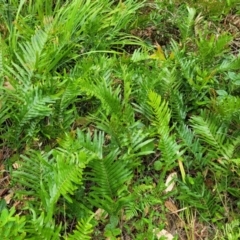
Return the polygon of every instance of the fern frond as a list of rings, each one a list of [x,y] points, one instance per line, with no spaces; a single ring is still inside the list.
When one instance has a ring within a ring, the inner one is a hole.
[[[90,181],[94,184],[91,188],[90,201],[94,206],[100,207],[104,209],[109,213],[113,213],[113,212],[116,207],[114,203],[114,199],[118,196],[118,192],[125,187],[125,183],[131,179],[132,174],[130,170],[123,161],[117,160],[118,154],[118,149],[109,153],[105,158],[101,159],[94,160],[89,163],[89,167],[92,169],[87,174]],[[103,206],[100,206],[102,202]],[[106,204],[107,201],[107,206]]]
[[[42,91],[38,88],[34,88],[25,93],[25,95],[23,100],[23,104],[19,107],[17,114],[15,111],[14,116],[14,122],[16,125],[16,134],[18,137],[21,132],[23,127],[32,122],[30,121],[36,121],[38,122],[45,117],[49,116],[52,112],[51,104],[55,103],[55,99],[49,96],[43,96]]]
[[[124,135],[120,137],[121,143],[121,147],[126,147],[128,148],[127,157],[130,157],[131,159],[131,155],[132,153],[135,157],[138,156],[152,153],[154,152],[150,150],[148,151],[141,151],[141,149],[142,149],[146,146],[154,141],[154,139],[149,139],[149,133],[143,130],[138,128],[141,124],[137,122],[128,130],[130,132],[129,133],[126,137],[125,133]]]
[[[63,114],[67,111],[67,107],[75,102],[76,98],[80,93],[79,82],[76,80],[75,80],[67,78],[66,79],[63,85],[63,89],[64,88],[59,100],[59,106],[58,119],[60,123],[63,122],[64,118],[66,118],[65,115],[70,115],[69,109],[67,113],[68,114]],[[62,89],[62,86],[60,86],[61,87]]]
[[[199,140],[195,135],[193,131],[186,125],[185,124],[178,127],[176,128],[181,139],[182,140],[180,144],[183,148],[186,153],[187,151],[187,155],[193,155],[194,159],[194,164],[196,160],[200,166],[205,164],[207,163],[207,159],[203,157],[205,150],[201,144],[200,144]]]
[[[226,236],[228,240],[232,240],[239,239],[240,237],[240,223],[239,219],[233,219],[235,220],[231,220],[231,222],[226,224],[224,227],[224,231],[225,235]]]
[[[39,152],[33,151],[29,152],[29,157],[25,156],[22,156],[23,161],[20,168],[13,172],[13,181],[16,182],[22,186],[28,187],[28,190],[22,190],[23,195],[31,196],[35,198],[40,198],[41,202],[43,208],[47,214],[48,220],[52,217],[55,205],[61,195],[67,200],[71,202],[71,198],[70,196],[81,182],[82,178],[82,171],[85,166],[85,163],[87,163],[86,156],[80,153],[69,153],[65,151],[54,150],[47,155],[41,154]]]
[[[176,166],[176,161],[182,154],[182,152],[180,152],[180,147],[176,142],[176,141],[173,136],[169,136],[165,134],[163,135],[161,135],[161,137],[159,141],[158,147],[161,152],[161,160],[165,163],[164,166],[164,170],[166,170],[166,172],[169,168],[174,166],[175,164]]]
[[[25,229],[26,219],[25,217],[22,217],[17,214],[15,214],[16,211],[14,207],[12,207],[9,211],[7,208],[1,209],[0,218],[0,233],[1,239],[5,240],[10,239],[22,240],[26,239],[26,233]]]
[[[122,105],[120,99],[120,92],[121,90],[119,85],[114,91],[111,85],[111,82],[108,82],[104,79],[102,79],[95,82],[95,83],[90,80],[83,80],[81,83],[81,89],[91,96],[94,96],[100,100],[102,104],[102,108],[106,111],[107,114],[114,114],[119,117],[121,116]]]
[[[237,58],[233,56],[229,61],[229,59],[222,62],[223,63],[219,66],[218,70],[219,72],[223,72],[233,70],[239,70],[240,61],[240,57],[238,56]]]
[[[219,98],[215,104],[214,102],[214,107],[216,112],[221,115],[221,118],[226,121],[228,122],[236,120],[239,121],[240,119],[240,98],[230,95],[226,95],[226,96]]]
[[[31,211],[33,214],[31,221],[30,220],[27,224],[27,239],[32,240],[38,239],[41,240],[51,239],[52,240],[57,240],[60,238],[61,224],[58,226],[55,224],[53,220],[49,221],[45,215],[46,215],[45,212],[40,212],[42,213],[38,216],[34,210],[35,209],[31,209]]]
[[[39,29],[34,33],[36,34],[32,36],[31,41],[24,43],[18,45],[21,49],[22,53],[17,53],[15,54],[20,64],[20,66],[16,63],[12,63],[14,68],[13,69],[9,67],[8,66],[8,71],[12,73],[18,80],[20,82],[27,86],[31,84],[31,78],[33,77],[35,70],[39,70],[37,71],[43,70],[44,66],[45,63],[41,63],[41,58],[44,51],[44,48],[48,38],[48,33],[40,29]]]
[[[22,160],[20,168],[13,172],[13,182],[17,183],[21,186],[25,186],[29,190],[21,189],[21,193],[28,196],[39,197],[43,197],[43,203],[45,202],[44,199],[48,199],[50,195],[45,195],[45,192],[42,194],[39,193],[42,191],[42,187],[45,186],[46,188],[46,180],[49,173],[52,172],[52,165],[47,161],[46,156],[41,155],[39,152],[33,151],[29,151],[28,156],[24,155],[21,156]]]
[[[3,65],[3,54],[2,43],[2,39],[0,34],[0,77],[2,78],[4,70]],[[0,82],[0,87],[2,84],[2,79]]]
[[[177,91],[172,91],[170,95],[170,101],[169,99],[171,106],[172,114],[172,118],[178,122],[178,124],[182,124],[186,118],[187,114],[187,109],[186,105],[183,100],[183,94]]]
[[[86,219],[83,219],[79,220],[77,225],[75,230],[72,232],[74,233],[65,238],[67,239],[72,240],[81,240],[79,239],[85,240],[89,240],[91,239],[91,235],[93,231],[93,224],[91,224],[92,219],[94,215],[93,215]]]
[[[60,196],[61,195],[70,202],[71,202],[71,198],[68,194],[72,195],[79,184],[81,183],[82,179],[82,168],[84,167],[84,163],[86,159],[78,159],[78,155],[73,153],[68,155],[67,156],[65,152],[55,151],[53,152],[56,162],[56,164],[54,164],[54,171],[52,174],[51,181],[49,182],[50,204],[55,205]],[[81,158],[84,155],[80,155]]]
[[[165,100],[161,98],[161,96],[156,93],[152,91],[149,91],[148,98],[149,96],[149,100],[148,103],[152,108],[153,113],[155,117],[155,119],[153,119],[153,125],[157,127],[157,130],[160,135],[169,135],[170,133],[170,125],[169,127],[171,116],[171,112],[169,108],[168,109],[168,104]]]
[[[190,35],[193,30],[194,23],[194,19],[196,14],[196,9],[192,8],[191,8],[187,6],[188,15],[185,18],[179,25],[181,30],[182,37],[184,41],[189,37],[190,37]]]
[[[198,135],[202,142],[206,143],[209,146],[211,146],[211,149],[217,154],[221,154],[224,158],[228,159],[232,156],[234,148],[231,141],[227,138],[227,129],[225,125],[223,123],[219,122],[219,120],[205,112],[201,112],[203,113],[199,116],[193,116],[191,119],[192,126],[194,130]]]
[[[159,143],[158,147],[161,152],[162,157],[161,158],[164,162],[165,164],[164,175],[168,169],[173,163],[173,166],[180,155],[184,152],[179,152],[180,148],[181,147],[177,144],[174,136],[170,134],[171,132],[170,124],[171,114],[170,110],[168,107],[168,103],[164,100],[161,99],[161,96],[156,93],[150,90],[149,95],[149,104],[152,108],[154,116],[155,117],[152,121],[154,125],[157,129],[157,131],[160,137]]]
[[[128,201],[125,203],[124,208],[127,220],[129,220],[135,216],[139,215],[139,213],[144,214],[144,210],[148,207],[153,206],[156,204],[161,204],[162,202],[162,200],[154,196],[153,190],[153,186],[152,185],[148,185],[142,184],[134,187],[131,194],[129,194],[131,195],[126,197]]]

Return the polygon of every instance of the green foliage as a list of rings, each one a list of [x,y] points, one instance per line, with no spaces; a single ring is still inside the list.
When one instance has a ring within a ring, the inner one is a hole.
[[[10,211],[6,208],[5,208],[1,210],[0,221],[0,232],[1,238],[5,240],[14,238],[15,239],[19,240],[24,239],[26,235],[24,226],[26,222],[26,220],[24,216],[22,217],[16,214],[16,210],[13,208],[10,209]]]
[[[77,227],[76,225],[76,229],[72,235],[69,235],[66,239],[74,240],[81,239],[85,239],[87,240],[92,238],[90,236],[93,230],[92,228],[92,224],[90,222],[93,216],[92,216],[87,219],[86,220],[82,219],[79,221]]]
[[[220,1],[215,10],[215,1],[164,1],[107,1],[74,0],[70,1],[14,1],[0,1],[0,159],[2,198],[7,187],[14,193],[9,206],[3,199],[0,203],[0,236],[4,239],[116,239],[124,238],[137,239],[157,238],[155,231],[171,228],[172,219],[177,223],[179,238],[197,236],[197,227],[191,230],[191,226],[216,227],[220,230],[214,232],[212,238],[221,236],[233,239],[239,235],[236,227],[240,224],[235,220],[239,214],[239,164],[240,144],[239,55],[232,51],[233,36],[224,23],[222,14],[237,11],[237,4],[233,1]]]

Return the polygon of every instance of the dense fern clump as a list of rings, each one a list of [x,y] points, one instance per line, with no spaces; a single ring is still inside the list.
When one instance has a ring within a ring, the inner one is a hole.
[[[236,44],[236,36],[228,30],[224,16],[232,12],[239,13],[239,4],[234,1],[221,1],[217,9],[213,9],[214,0],[208,6],[205,1],[139,1],[135,0],[117,1],[104,0],[100,1],[81,0],[63,1],[14,1],[0,1],[0,197],[0,239],[150,239],[235,239],[239,237],[240,177],[240,72],[240,53],[232,50],[232,44]]]

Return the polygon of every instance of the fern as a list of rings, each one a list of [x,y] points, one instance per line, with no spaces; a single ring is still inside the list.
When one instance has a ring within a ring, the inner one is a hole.
[[[148,97],[149,95],[149,104],[152,108],[154,116],[156,120],[153,119],[153,123],[157,128],[157,130],[160,136],[165,135],[170,135],[170,125],[169,127],[171,117],[171,113],[168,107],[168,103],[164,100],[161,99],[161,96],[152,91],[150,91]]]
[[[201,112],[203,113],[199,116],[193,116],[191,119],[192,126],[194,130],[198,135],[201,140],[202,141],[210,146],[211,146],[211,152],[216,156],[222,156],[227,159],[231,158],[232,155],[234,150],[234,146],[231,141],[227,138],[227,129],[225,125],[212,116],[210,118],[210,115],[205,112]]]
[[[78,240],[80,239],[89,240],[91,239],[91,235],[93,231],[93,225],[91,223],[92,219],[94,215],[93,215],[86,219],[81,219],[78,223],[76,227],[76,230],[73,231],[73,234],[71,234],[65,239],[74,240]]]
[[[110,153],[102,159],[97,159],[89,163],[89,167],[91,168],[91,171],[87,172],[88,178],[94,185],[91,187],[91,191],[89,196],[89,200],[93,206],[96,206],[105,210],[110,214],[114,215],[119,211],[116,200],[118,199],[118,194],[122,191],[125,186],[125,183],[131,179],[131,172],[129,168],[127,168],[125,163],[117,159],[118,153],[118,149]]]
[[[4,208],[1,212],[0,217],[0,233],[1,239],[5,240],[12,239],[21,240],[26,239],[26,234],[25,230],[26,218],[18,215],[14,213],[17,211],[13,208],[10,209],[10,212],[8,209]]]
[[[231,222],[226,224],[224,228],[224,232],[227,237],[228,240],[234,240],[239,238],[240,237],[240,233],[239,226],[240,228],[240,223],[239,219],[234,219],[236,220],[232,220]]]
[[[35,34],[36,35],[33,35],[30,42],[23,43],[18,45],[22,51],[22,55],[16,53],[16,56],[20,64],[19,66],[17,63],[12,63],[14,68],[9,68],[8,66],[8,71],[12,73],[17,79],[18,81],[26,86],[28,86],[31,84],[31,80],[34,75],[35,71],[38,70],[39,72],[43,71],[45,62],[41,63],[41,58],[43,54],[44,48],[48,38],[48,33],[40,29],[38,29]]]
[[[124,206],[124,211],[126,215],[126,219],[129,220],[133,218],[134,217],[138,217],[141,213],[143,217],[145,215],[144,210],[149,207],[155,205],[162,204],[162,200],[157,197],[155,197],[154,192],[153,185],[148,185],[142,184],[134,187],[130,195],[126,197],[126,202]]]
[[[240,98],[230,95],[226,95],[228,96],[219,97],[215,103],[215,101],[213,102],[214,104],[215,111],[220,115],[223,121],[231,122],[233,121],[237,121],[237,123],[240,119]]]
[[[79,129],[77,129],[76,132],[76,138],[70,134],[65,134],[64,138],[59,138],[58,141],[59,145],[64,149],[70,152],[75,151],[73,152],[78,151],[80,150],[86,153],[86,155],[87,153],[89,158],[97,158],[102,159],[103,155],[103,153],[104,133],[95,131],[94,130],[93,137],[89,129],[89,131],[86,134]]]
[[[188,157],[193,157],[193,161],[192,161],[191,165],[195,165],[197,163],[198,166],[203,166],[207,164],[208,162],[208,160],[205,156],[204,158],[204,154],[206,150],[200,143],[199,140],[193,131],[186,125],[181,125],[181,126],[176,128],[181,139],[181,143],[180,144],[183,149],[183,150]]]
[[[172,113],[172,117],[177,123],[181,125],[185,121],[187,114],[187,110],[188,110],[183,99],[183,94],[178,91],[172,91],[170,95],[170,101]]]
[[[50,220],[46,218],[46,215],[43,211],[40,215],[35,212],[34,209],[29,208],[32,214],[31,216],[31,220],[27,222],[26,228],[27,230],[27,239],[32,240],[36,239],[43,240],[45,239],[58,240],[60,236],[61,227],[61,223],[59,226],[55,225],[54,221],[48,221]]]
[[[65,120],[66,116],[71,116],[74,108],[70,111],[67,109],[71,103],[72,105],[76,100],[77,96],[81,94],[80,93],[79,82],[73,79],[65,77],[65,79],[64,83],[61,83],[60,88],[63,91],[60,97],[59,102],[59,111],[57,112],[58,118],[59,123],[61,123]],[[67,110],[67,114],[63,114],[66,112]]]
[[[101,101],[102,105],[101,107],[105,110],[107,115],[111,114],[115,114],[118,117],[120,117],[122,107],[120,101],[120,87],[117,87],[114,91],[110,85],[112,81],[108,82],[104,79],[96,81],[96,83],[90,82],[92,80],[88,79],[90,80],[82,80],[81,83],[81,89],[91,96],[95,96],[96,97]]]
[[[0,37],[0,44],[1,42],[0,51],[0,77],[2,78],[4,70],[3,63],[3,54],[2,41],[1,34]],[[2,81],[1,80],[0,85],[2,85]]]
[[[35,129],[35,128],[40,121],[46,117],[50,116],[52,113],[52,109],[51,105],[55,103],[55,99],[52,97],[48,96],[44,96],[42,92],[39,88],[32,88],[31,90],[29,89],[21,100],[21,103],[19,107],[15,112],[12,120],[15,125],[13,129],[12,130],[14,133],[18,138],[25,127],[25,132],[30,124],[30,128],[27,129],[30,130],[29,135],[32,136]],[[15,97],[16,93],[14,93]]]
[[[158,146],[160,151],[161,151],[162,161],[164,161],[165,165],[164,173],[162,177],[170,167],[170,166],[175,165],[176,160],[184,153],[179,151],[180,147],[176,142],[175,138],[172,134],[171,136],[171,131],[173,127],[170,128],[170,124],[171,114],[170,110],[168,107],[168,103],[164,100],[161,99],[161,96],[150,90],[149,95],[149,104],[152,108],[153,113],[154,117],[152,121],[154,125],[155,126],[160,138]]]
[[[24,160],[23,164],[18,170],[13,173],[13,181],[25,186],[28,186],[28,190],[23,191],[22,194],[32,196],[35,198],[40,198],[44,210],[47,214],[47,218],[49,219],[53,216],[56,204],[61,195],[67,200],[72,201],[70,196],[81,182],[82,174],[82,169],[85,167],[84,162],[86,162],[86,156],[79,153],[73,154],[75,153],[70,154],[58,150],[54,150],[54,151],[50,153],[54,156],[48,160],[51,155],[42,155],[37,152],[30,152],[30,157],[22,156]]]

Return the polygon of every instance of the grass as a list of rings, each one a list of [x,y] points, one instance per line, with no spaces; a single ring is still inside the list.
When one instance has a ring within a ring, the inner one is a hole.
[[[240,238],[239,227],[240,201],[239,190],[240,143],[239,52],[239,16],[240,6],[237,1],[197,1],[138,1],[134,0],[118,1],[92,1],[88,0],[56,1],[0,1],[0,148],[0,210],[0,239],[190,239],[236,239]]]

